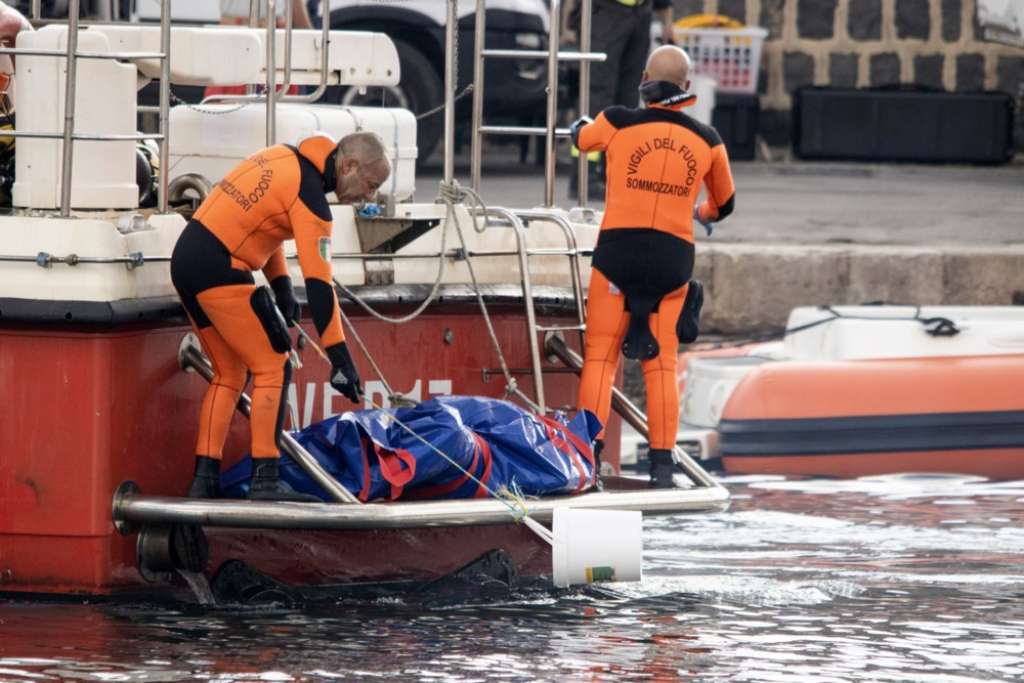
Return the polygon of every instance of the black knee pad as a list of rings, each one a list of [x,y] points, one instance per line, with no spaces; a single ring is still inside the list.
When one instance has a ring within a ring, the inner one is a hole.
[[[685,344],[691,344],[696,340],[699,334],[699,321],[704,298],[704,293],[702,283],[696,280],[691,280],[678,320],[676,329],[679,342]]]
[[[652,312],[657,309],[662,297],[646,293],[624,292],[626,299],[626,306],[630,313],[630,321],[627,333],[622,344],[622,353],[626,358],[640,360],[649,360],[657,357],[660,351],[660,345],[650,330],[649,317]]]
[[[274,351],[278,353],[288,353],[292,347],[291,339],[288,333],[286,321],[277,308],[268,287],[262,286],[256,288],[250,298],[251,306],[265,331]]]

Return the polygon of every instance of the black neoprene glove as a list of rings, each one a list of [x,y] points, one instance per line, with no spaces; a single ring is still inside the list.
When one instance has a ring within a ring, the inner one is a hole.
[[[288,326],[292,327],[300,320],[301,314],[301,307],[296,297],[290,276],[283,275],[274,279],[270,284],[274,294],[277,307],[286,321]]]
[[[570,127],[570,133],[574,145],[578,147],[578,140],[581,129],[585,126],[593,122],[593,121],[590,117],[584,116],[573,122]]]
[[[330,380],[330,384],[337,391],[345,396],[354,403],[358,403],[362,390],[360,378],[345,342],[341,342],[325,348],[332,365]]]

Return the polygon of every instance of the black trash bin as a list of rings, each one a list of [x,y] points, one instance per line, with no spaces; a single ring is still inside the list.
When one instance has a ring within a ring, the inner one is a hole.
[[[756,153],[756,138],[759,114],[759,97],[755,94],[738,94],[716,93],[715,100],[715,107],[712,114],[712,124],[718,131],[726,147],[730,160],[754,160]]]
[[[802,88],[795,93],[793,106],[794,152],[803,159],[998,164],[1007,162],[1013,156],[1013,138],[1014,102],[1010,95],[1000,92],[952,93],[904,86],[898,89],[868,89]]]

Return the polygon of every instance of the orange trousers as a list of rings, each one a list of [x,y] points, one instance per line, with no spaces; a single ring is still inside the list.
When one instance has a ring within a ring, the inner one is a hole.
[[[621,347],[629,325],[630,317],[625,297],[596,267],[592,271],[588,297],[584,361],[581,377],[577,406],[592,411],[604,426],[610,414],[611,392],[621,353]],[[664,296],[655,312],[649,316],[650,330],[659,343],[659,355],[641,363],[646,388],[649,440],[651,449],[670,449],[674,447],[678,428],[679,396],[677,369],[678,340],[676,326],[688,288],[688,283]]]
[[[290,377],[290,367],[287,354],[274,351],[265,328],[252,308],[251,297],[256,288],[253,284],[235,284],[209,288],[194,297],[210,324],[200,326],[191,314],[190,320],[213,367],[214,375],[202,403],[195,454],[220,459],[238,399],[251,372],[253,382],[251,416],[251,455],[256,458],[278,457],[277,435],[283,423],[284,396]]]

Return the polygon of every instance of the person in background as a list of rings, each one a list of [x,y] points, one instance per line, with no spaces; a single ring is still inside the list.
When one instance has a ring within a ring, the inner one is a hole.
[[[249,26],[250,0],[220,0],[221,18],[221,24]],[[293,29],[307,29],[313,27],[305,0],[292,0],[291,6]],[[285,17],[286,4],[283,0],[275,3],[275,11],[277,18],[277,28],[284,28],[286,22]],[[268,4],[266,0],[260,1],[260,26],[265,26],[268,9]]]
[[[252,375],[251,448],[253,468],[249,498],[267,500],[317,501],[315,497],[289,491],[279,480],[277,439],[283,423],[290,372],[291,339],[287,328],[299,321],[300,311],[284,256],[283,241],[294,238],[305,285],[311,317],[332,365],[330,384],[354,403],[360,400],[361,382],[345,341],[333,281],[331,259],[332,214],[325,195],[333,191],[341,204],[372,200],[391,171],[380,140],[374,133],[362,132],[347,135],[338,144],[323,134],[301,140],[297,147],[280,144],[258,151],[235,167],[205,199],[183,231],[171,255],[171,279],[215,372],[201,407],[195,459],[195,476],[186,495],[206,499],[219,496],[219,471],[223,448],[239,396]],[[253,274],[261,269],[271,288],[255,286]]]
[[[661,41],[666,44],[672,44],[673,0],[592,0],[591,35],[590,51],[604,53],[606,61],[590,63],[590,111],[599,112],[613,105],[633,107],[638,103],[637,90],[645,61],[650,51],[652,20],[656,12],[661,23]],[[562,7],[562,31],[561,40],[563,44],[579,44],[581,0],[564,0]],[[589,193],[592,199],[602,199],[605,191],[605,162],[599,153],[590,158],[595,162],[589,172]],[[572,173],[570,180],[570,195],[575,196],[578,174]]]
[[[7,207],[11,205],[11,197],[15,176],[15,138],[11,136],[3,136],[2,131],[15,129],[14,75],[15,59],[12,55],[0,55],[0,206]],[[0,44],[4,47],[16,47],[17,35],[23,31],[32,31],[33,27],[23,14],[13,7],[0,0]]]
[[[321,9],[322,5],[320,0],[306,0],[307,12],[312,21],[313,27],[318,29],[322,27],[322,13]]]
[[[24,15],[15,8],[5,3],[0,0],[0,46],[7,48],[15,48],[18,34],[23,31],[32,31],[33,27]],[[15,62],[15,56],[4,54],[0,56],[0,93],[3,97],[2,106],[4,110],[4,114],[13,113],[14,108],[13,97],[13,82]]]
[[[602,111],[594,122],[581,118],[571,128],[574,142],[582,152],[601,150],[607,155],[607,202],[593,259],[587,306],[585,349],[577,406],[595,413],[604,425],[610,413],[611,391],[621,354],[641,361],[647,393],[651,487],[672,488],[679,401],[676,371],[679,340],[696,336],[701,294],[699,283],[690,282],[694,263],[694,222],[700,222],[711,235],[711,222],[721,220],[733,212],[735,191],[725,147],[716,131],[681,112],[697,100],[689,90],[689,57],[677,46],[661,46],[653,52],[647,62],[639,92],[646,108],[614,106]],[[708,195],[704,203],[697,202],[702,182]],[[594,451],[599,454],[604,441],[599,440]]]

